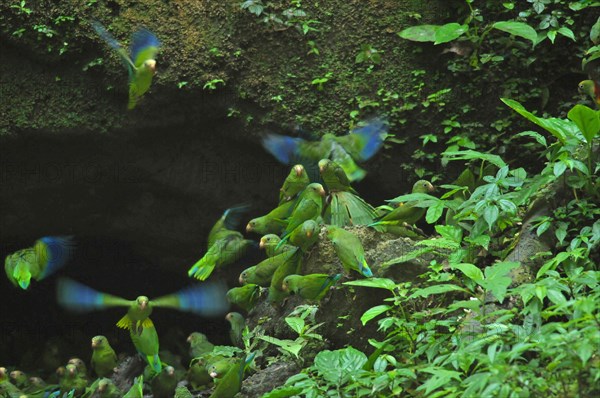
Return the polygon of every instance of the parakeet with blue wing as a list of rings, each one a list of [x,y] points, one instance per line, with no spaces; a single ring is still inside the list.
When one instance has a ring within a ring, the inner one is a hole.
[[[129,54],[115,38],[97,21],[91,21],[92,26],[98,35],[111,47],[115,50],[128,70],[129,82],[129,91],[128,110],[134,109],[141,97],[149,90],[156,71],[156,57],[161,43],[155,35],[147,29],[143,28],[135,32],[132,36]]]
[[[7,256],[5,260],[5,271],[8,278],[12,284],[25,290],[30,286],[31,279],[41,281],[54,273],[65,265],[72,256],[74,248],[73,238],[69,237],[56,237],[49,236],[43,237],[36,241],[33,247],[20,250]]]
[[[338,257],[345,269],[350,270],[354,270],[366,277],[372,277],[373,274],[365,258],[365,254],[364,249],[359,239],[351,232],[335,226],[329,225],[327,227],[327,236],[330,240]]]

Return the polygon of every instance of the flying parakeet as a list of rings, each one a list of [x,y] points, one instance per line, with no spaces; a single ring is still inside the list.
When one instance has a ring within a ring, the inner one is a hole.
[[[393,210],[383,216],[377,221],[369,225],[371,227],[376,227],[376,229],[385,231],[386,226],[408,225],[412,225],[422,218],[426,211],[425,208],[415,206],[416,202],[411,202],[401,203],[391,200],[390,203],[397,205]],[[413,186],[411,193],[432,193],[435,189],[429,181],[425,180],[418,180]]]
[[[293,166],[288,176],[285,180],[280,190],[280,197],[279,204],[292,200],[298,194],[306,188],[310,182],[310,180],[303,165],[299,164]]]
[[[301,163],[310,170],[322,159],[330,158],[337,162],[344,170],[351,181],[356,181],[364,178],[366,172],[357,165],[355,161],[362,162],[368,160],[380,149],[387,134],[387,127],[384,119],[376,118],[367,122],[364,126],[355,128],[346,135],[342,136],[336,136],[332,134],[324,134],[319,141],[309,141],[299,138],[269,134],[263,140],[263,147],[284,164]]]
[[[91,345],[93,351],[91,361],[92,370],[101,378],[109,376],[113,373],[114,369],[117,365],[117,355],[110,345],[106,337],[101,335],[99,335],[92,338]]]
[[[156,56],[160,46],[160,42],[154,34],[146,29],[140,29],[132,35],[130,50],[130,56],[127,52],[115,38],[97,21],[92,21],[92,26],[98,35],[111,47],[115,50],[128,70],[129,80],[129,94],[128,109],[133,109],[142,96],[148,91],[151,85],[153,77],[156,71]]]
[[[141,375],[135,378],[132,386],[129,390],[123,397],[124,398],[143,398],[143,376]]]
[[[290,201],[284,202],[267,214],[263,216],[255,218],[249,221],[246,227],[246,232],[254,232],[261,235],[270,234],[278,234],[282,232],[287,225],[286,219],[289,217],[296,203],[295,199]]]
[[[256,353],[253,353],[241,359],[233,366],[232,366],[217,385],[209,398],[233,398],[241,389],[243,378],[246,369],[252,361]]]
[[[256,265],[246,269],[240,274],[239,281],[241,285],[250,284],[255,284],[266,287],[270,285],[272,276],[278,268],[280,266],[284,263],[291,260],[296,262],[292,258],[299,249],[295,248],[272,257],[267,258]]]
[[[188,336],[187,341],[190,345],[189,354],[191,358],[196,358],[202,355],[213,351],[214,345],[210,342],[205,334],[198,332],[193,332]]]
[[[226,315],[225,319],[229,322],[231,327],[230,334],[231,341],[233,345],[238,347],[243,348],[243,341],[242,337],[243,331],[246,326],[245,318],[240,313],[236,312],[231,312]]]
[[[159,373],[162,369],[162,364],[158,354],[159,354],[159,340],[158,335],[153,323],[149,317],[145,321],[145,325],[141,332],[134,331],[133,328],[129,330],[131,339],[137,351],[146,361],[152,370],[154,372]]]
[[[227,298],[230,303],[238,306],[248,312],[255,306],[260,296],[261,289],[259,285],[253,284],[247,284],[247,285],[230,289],[227,293]]]
[[[224,299],[226,291],[224,285],[217,283],[205,283],[183,289],[176,293],[150,300],[145,296],[140,296],[133,300],[128,300],[108,294],[99,292],[82,284],[69,279],[64,278],[59,280],[57,288],[57,297],[59,304],[70,310],[77,311],[89,311],[118,306],[128,307],[128,313],[117,322],[117,326],[139,334],[145,327],[150,315],[155,307],[173,308],[182,311],[191,312],[206,316],[215,316],[226,312],[229,306]]]
[[[268,290],[267,301],[273,305],[281,303],[290,293],[284,290],[282,284],[285,277],[292,274],[299,274],[302,263],[302,252],[298,250],[278,267],[275,271],[271,279],[271,283]]]
[[[578,90],[580,93],[588,95],[593,101],[597,108],[600,107],[600,83],[596,81],[592,80],[582,80],[578,85]]]
[[[311,247],[316,243],[319,237],[320,227],[318,223],[313,220],[306,220],[302,225],[298,226],[295,230],[291,232],[289,239],[290,244],[297,247],[304,253],[308,252]]]
[[[245,239],[242,234],[236,231],[225,230],[218,233],[218,238],[202,258],[195,263],[188,271],[188,275],[202,281],[206,280],[216,268],[231,264],[240,259],[245,255],[247,251],[255,242]]]
[[[152,393],[154,398],[169,398],[173,397],[175,389],[177,385],[178,381],[175,373],[175,369],[171,366],[167,366],[158,374],[152,379],[151,384]]]
[[[208,250],[220,237],[227,236],[230,231],[235,231],[239,226],[242,215],[248,211],[250,205],[239,205],[227,209],[218,221],[214,224],[209,233],[207,248]]]
[[[73,247],[72,237],[55,237],[47,236],[36,241],[33,247],[20,250],[7,256],[5,260],[5,271],[10,282],[19,287],[26,289],[29,287],[31,279],[40,281],[52,274],[65,265],[72,255]]]
[[[315,220],[322,215],[323,203],[323,197],[326,195],[322,185],[318,183],[310,183],[300,195],[297,205],[295,206],[289,219],[288,224],[284,232],[284,236],[278,246],[282,245],[289,237],[292,231],[293,231],[307,220]]]
[[[272,257],[279,254],[289,250],[295,250],[295,247],[287,244],[279,245],[281,238],[274,234],[268,234],[261,237],[259,244],[259,248],[265,250],[267,257]]]
[[[283,289],[298,295],[307,300],[320,301],[334,284],[342,277],[342,274],[331,275],[323,274],[311,274],[307,275],[288,275],[283,281]]]
[[[373,276],[372,272],[367,263],[365,257],[364,249],[359,239],[354,234],[339,227],[329,225],[327,227],[327,236],[331,241],[337,255],[345,269],[350,270],[354,270],[366,277],[371,277]]]

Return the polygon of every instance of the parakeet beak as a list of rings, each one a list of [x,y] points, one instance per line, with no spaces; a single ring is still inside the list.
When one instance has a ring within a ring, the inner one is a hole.
[[[282,285],[282,290],[286,292],[289,290],[287,285],[288,284],[284,283]]]
[[[98,391],[100,392],[104,392],[105,389],[107,384],[103,383],[100,383],[98,386]]]
[[[260,249],[264,249],[265,245],[265,242],[262,238],[259,243],[259,247]]]
[[[172,367],[168,367],[167,370],[168,375],[173,376],[174,374],[174,368]]]
[[[327,196],[326,195],[326,193],[323,187],[321,186],[318,192],[319,192],[319,194],[323,197]]]
[[[218,375],[215,371],[211,371],[213,372],[210,372],[210,376],[213,378],[217,378],[218,376]]]
[[[189,343],[191,343],[192,339],[192,335],[191,335],[185,340]]]
[[[252,223],[248,223],[246,227],[246,232],[251,232],[253,229],[252,225],[250,224]]]
[[[244,279],[242,275],[240,275],[239,278],[239,283],[242,285],[244,285]]]
[[[154,75],[156,72],[156,61],[151,59],[152,60],[147,60],[146,63],[147,66],[152,72]]]
[[[310,230],[306,232],[306,236],[307,238],[311,238],[313,234],[313,231]]]
[[[146,301],[141,301],[140,306],[140,307],[142,310],[146,309],[146,308],[148,304],[148,302]]]
[[[302,165],[296,165],[294,168],[295,171],[297,176],[299,177],[301,176],[304,169]]]
[[[95,349],[98,345],[97,341],[93,340],[92,339],[91,345],[92,349]]]

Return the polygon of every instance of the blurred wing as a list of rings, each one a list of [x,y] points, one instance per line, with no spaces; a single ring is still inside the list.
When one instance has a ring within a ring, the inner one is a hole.
[[[358,166],[350,155],[341,144],[335,142],[332,147],[331,156],[332,160],[340,166],[343,170],[347,177],[350,182],[359,181],[363,179],[366,175],[366,171]]]
[[[57,289],[57,300],[59,304],[68,309],[74,311],[82,312],[95,310],[115,306],[122,306],[129,307],[132,302],[115,296],[99,292],[87,286],[73,280],[66,278],[62,278],[58,280]]]
[[[367,122],[367,124],[362,127],[356,128],[347,135],[339,137],[336,137],[336,141],[341,144],[348,153],[357,161],[366,161],[376,154],[381,147],[385,138],[387,137],[387,125],[384,119],[380,118],[374,118]]]
[[[42,279],[52,274],[65,265],[72,256],[74,248],[74,243],[72,237],[43,237],[35,243],[34,248],[42,273],[40,279]]]
[[[145,28],[142,28],[133,34],[130,49],[131,57],[136,68],[139,68],[146,60],[155,59],[160,46],[160,42],[154,34]]]
[[[226,313],[229,308],[229,304],[226,298],[227,289],[225,285],[221,283],[203,283],[198,285],[186,288],[176,293],[158,298],[152,301],[152,307],[166,307],[199,314],[205,316],[217,316]]]
[[[99,22],[95,21],[91,21],[91,25],[99,36],[111,47],[118,53],[129,72],[130,76],[133,74],[133,70],[135,70],[135,66],[132,60],[128,55],[126,51],[120,44]]]
[[[273,134],[268,134],[262,141],[263,147],[275,157],[279,161],[284,164],[293,164],[294,159],[298,158],[298,149],[300,144],[306,142],[303,139]]]

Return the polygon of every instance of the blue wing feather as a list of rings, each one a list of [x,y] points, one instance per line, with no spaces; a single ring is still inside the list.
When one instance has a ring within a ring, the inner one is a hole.
[[[38,240],[43,243],[48,255],[46,264],[42,266],[45,267],[40,279],[42,279],[52,274],[65,265],[72,256],[74,245],[72,237],[43,237]]]
[[[57,301],[66,308],[73,311],[87,311],[104,308],[103,298],[104,294],[82,284],[66,278],[62,278],[58,280],[57,289]]]
[[[157,37],[153,33],[143,27],[132,35],[132,42],[130,48],[130,54],[133,61],[137,64],[140,53],[152,47],[158,48],[161,44]]]
[[[361,158],[356,160],[366,161],[376,154],[381,147],[385,138],[387,135],[385,121],[380,118],[373,119],[364,126],[353,130],[350,134],[356,134],[360,135],[364,145],[359,154]]]
[[[94,29],[99,36],[105,41],[106,41],[109,46],[116,50],[118,50],[122,48],[122,47],[118,41],[105,29],[103,25],[102,25],[97,21],[91,21],[91,24]]]
[[[305,140],[300,139],[302,138],[297,138],[272,134],[268,134],[262,141],[264,148],[268,151],[283,164],[291,164],[298,154],[298,145]]]
[[[223,215],[224,217],[224,225],[226,229],[232,230],[236,230],[240,223],[241,216],[247,212],[250,206],[246,204],[235,206],[226,210]]]
[[[194,312],[206,316],[217,316],[226,313],[229,308],[229,304],[226,299],[227,287],[221,283],[205,283],[193,286],[183,289],[175,294],[179,301],[179,308],[184,311]]]

